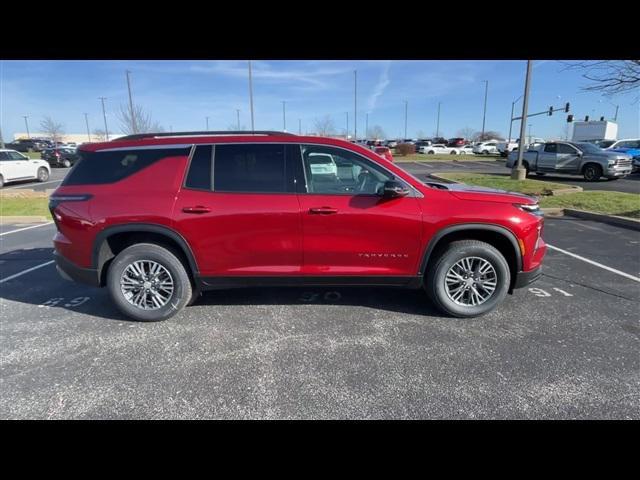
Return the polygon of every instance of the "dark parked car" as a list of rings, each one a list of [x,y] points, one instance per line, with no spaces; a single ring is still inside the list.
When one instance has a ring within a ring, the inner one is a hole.
[[[456,137],[457,138],[452,138],[447,141],[447,146],[450,147],[454,147],[459,148],[457,147],[462,147],[467,143],[465,139],[464,138]]]
[[[68,168],[75,164],[78,158],[77,152],[72,149],[68,148],[61,148],[55,149],[49,148],[41,151],[41,158],[45,160],[52,166],[60,166]]]
[[[21,152],[38,152],[42,150],[45,146],[42,142],[32,139],[19,139],[12,143],[7,144],[4,146],[8,149],[12,149]]]

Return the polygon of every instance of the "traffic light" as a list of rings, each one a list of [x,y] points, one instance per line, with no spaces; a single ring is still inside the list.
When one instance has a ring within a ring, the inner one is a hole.
[[[588,122],[589,121],[589,117],[587,114],[585,117],[585,120],[583,121]]]
[[[553,106],[550,106],[549,108],[548,115],[551,116],[552,116],[553,112]]]
[[[570,104],[568,101],[565,105],[565,113],[568,113],[570,108]]]
[[[571,114],[567,116],[567,123],[569,123],[573,122],[574,116]]]

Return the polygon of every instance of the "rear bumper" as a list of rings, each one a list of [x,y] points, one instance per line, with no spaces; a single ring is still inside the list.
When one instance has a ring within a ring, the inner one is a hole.
[[[68,280],[96,287],[100,286],[98,271],[94,269],[82,268],[73,263],[58,253],[54,251],[54,258],[56,263],[56,267],[61,277]]]
[[[514,289],[522,288],[534,282],[541,276],[542,272],[541,271],[543,267],[539,266],[531,271],[522,271],[517,273],[516,278],[514,285]]]

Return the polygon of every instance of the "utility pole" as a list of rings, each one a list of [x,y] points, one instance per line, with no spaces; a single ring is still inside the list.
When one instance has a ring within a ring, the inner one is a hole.
[[[357,142],[357,70],[354,70],[354,138]]]
[[[510,124],[509,131],[508,142],[511,142],[512,127],[515,104],[521,99],[523,95],[522,95],[512,102],[512,107],[511,111]]]
[[[28,115],[23,115],[24,121],[25,119],[25,124],[27,132],[27,136],[30,140],[30,135],[28,123]]]
[[[404,135],[404,140],[408,139],[407,138],[407,127],[408,109],[408,100],[405,100],[405,116]]]
[[[91,143],[91,138],[89,125],[88,120],[88,114],[86,113],[84,113],[85,120],[87,131],[88,138],[88,142]]]
[[[615,105],[616,107],[615,115],[614,117],[614,121],[617,122],[618,111],[619,109],[619,105]]]
[[[5,144],[3,138],[1,130],[1,126],[0,129],[0,148],[5,148]]]
[[[101,100],[102,106],[103,115],[105,130],[105,141],[109,141],[108,129],[107,124],[106,114],[104,100],[105,102],[106,97],[97,97]]]
[[[528,142],[530,145],[531,141],[531,137],[532,139],[531,132],[531,126],[533,125],[529,124],[528,125],[529,128],[528,135],[529,133],[528,138]]]
[[[301,119],[299,119],[299,135],[301,135]]]
[[[345,112],[346,116],[346,136],[345,140],[348,140],[349,134],[349,113],[347,112]]]
[[[128,70],[126,70],[127,85],[128,89],[129,103],[131,122],[132,127],[133,129],[133,133],[136,134],[138,133],[136,122],[135,114],[133,106],[132,95],[130,81],[130,76],[129,76],[131,72]]]
[[[484,140],[485,127],[486,111],[487,106],[488,86],[488,80],[485,80],[485,87],[484,108],[483,115],[482,134],[481,138],[483,142]]]
[[[236,109],[237,115],[237,122],[238,130],[240,131],[241,128],[240,123],[240,109]]]
[[[209,117],[207,116],[205,117],[206,123],[206,131],[209,131]]]
[[[439,124],[440,118],[441,102],[438,102],[438,106],[437,121],[436,137],[439,137]]]
[[[286,101],[282,101],[283,109],[283,131],[286,132]]]
[[[254,117],[253,98],[252,77],[252,69],[251,62],[249,59],[248,63],[249,83],[250,102],[251,124],[251,132],[255,131],[254,122]]]
[[[368,118],[369,114],[367,112],[365,118],[366,118],[365,125],[365,140],[368,140],[369,131],[368,130]]]
[[[518,151],[518,158],[516,166],[512,171],[511,177],[512,179],[523,180],[526,178],[526,171],[522,166],[525,141],[524,142],[526,123],[525,121],[528,113],[528,106],[531,77],[532,65],[532,60],[527,60],[527,65],[522,113]]]

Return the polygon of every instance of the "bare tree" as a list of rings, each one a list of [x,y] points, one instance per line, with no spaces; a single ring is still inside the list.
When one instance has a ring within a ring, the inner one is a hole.
[[[607,96],[635,92],[638,94],[636,101],[640,98],[640,60],[606,60],[602,61],[561,62],[565,65],[565,70],[584,70],[583,77],[592,83],[582,88],[583,90],[600,92]]]
[[[56,122],[50,117],[46,116],[40,123],[41,130],[51,138],[53,142],[57,142],[64,133],[64,125],[60,123]]]
[[[335,126],[333,121],[329,115],[325,115],[324,117],[314,119],[314,126],[317,134],[321,136],[329,136],[335,134]]]
[[[426,135],[424,131],[422,130],[418,130],[416,134],[416,135],[418,139],[422,139],[426,137]]]
[[[473,128],[467,126],[457,131],[457,136],[466,139],[470,139],[474,137],[475,131]]]
[[[501,139],[503,138],[500,133],[493,131],[485,131],[483,135],[482,132],[477,132],[473,135],[472,140],[477,141],[486,141],[496,139]]]
[[[122,132],[127,135],[138,133],[160,132],[165,130],[157,122],[153,121],[150,112],[147,111],[140,105],[133,104],[133,111],[126,105],[121,105],[117,117],[120,122]]]
[[[104,142],[106,139],[106,135],[104,130],[100,129],[94,129],[92,133],[92,138],[97,142]]]
[[[367,133],[367,138],[374,139],[384,139],[386,138],[386,134],[382,127],[378,125],[373,125],[375,126],[370,127]]]

